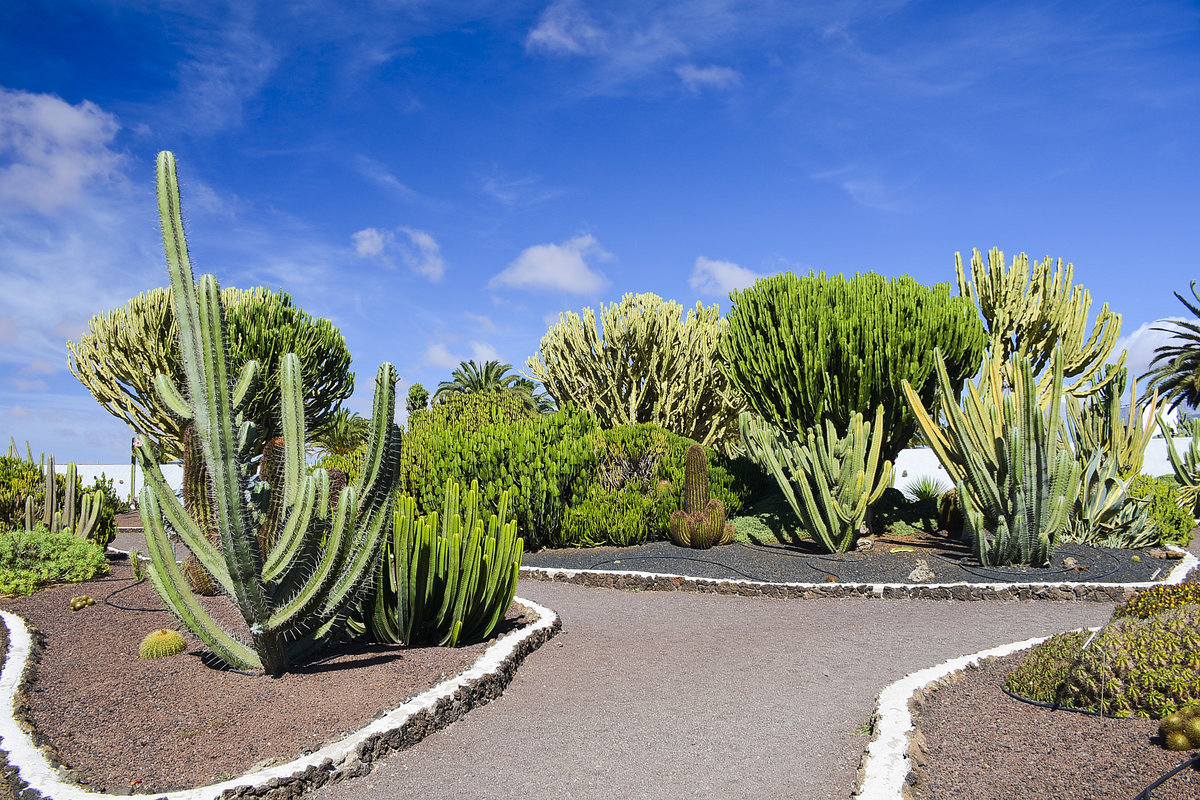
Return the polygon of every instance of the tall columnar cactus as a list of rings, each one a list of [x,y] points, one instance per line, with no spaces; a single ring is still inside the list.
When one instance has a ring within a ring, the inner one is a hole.
[[[474,481],[460,500],[460,486],[451,479],[446,485],[442,511],[419,517],[415,500],[404,496],[398,502],[374,596],[364,607],[366,623],[351,622],[357,630],[368,631],[376,641],[410,645],[427,642],[451,647],[487,638],[503,618],[514,598],[524,542],[517,534],[517,522],[509,517],[514,490],[501,491],[498,512],[484,515],[478,483]]]
[[[1089,337],[1087,330],[1090,318],[1091,295],[1080,286],[1072,286],[1073,265],[1059,259],[1055,268],[1050,257],[1032,264],[1024,252],[1014,257],[1011,266],[1007,265],[1002,251],[994,247],[989,253],[986,267],[979,249],[972,252],[969,282],[963,267],[961,254],[955,254],[957,280],[960,294],[977,304],[988,328],[988,351],[1004,365],[1016,364],[1015,354],[1020,349],[1030,362],[1034,375],[1039,376],[1038,391],[1043,403],[1052,391],[1053,371],[1049,370],[1056,345],[1061,345],[1064,359],[1063,375],[1075,382],[1063,389],[1069,395],[1084,396],[1100,390],[1107,381],[1097,380],[1119,337],[1122,316],[1110,311],[1106,303],[1101,307]],[[1118,371],[1126,358],[1123,352],[1116,364]],[[1010,384],[1016,377],[1006,373],[1006,378]]]
[[[305,428],[304,391],[299,357],[289,353],[281,357],[279,425],[284,435],[283,478],[271,487],[255,480],[252,458],[258,451],[256,425],[245,414],[259,379],[259,364],[249,360],[236,377],[230,371],[221,292],[214,275],[205,275],[195,284],[184,233],[173,154],[165,151],[158,156],[158,202],[186,381],[182,391],[167,374],[160,373],[154,382],[161,401],[183,420],[192,422],[203,453],[213,499],[213,519],[220,537],[220,551],[210,542],[203,527],[188,514],[165,481],[148,441],[139,446],[136,454],[146,477],[139,504],[151,559],[150,580],[166,607],[230,666],[276,674],[286,670],[293,655],[323,641],[370,584],[390,517],[399,432],[394,422],[396,376],[390,363],[380,367],[376,380],[371,436],[363,476],[333,502],[324,469],[305,474]],[[176,563],[167,530],[169,524],[240,611],[249,629],[250,645],[239,640],[215,622],[188,587]],[[283,493],[283,507],[270,550],[261,548],[259,534],[272,493]]]
[[[1070,438],[1081,465],[1089,460],[1092,453],[1103,452],[1105,461],[1114,461],[1120,476],[1131,477],[1141,471],[1145,450],[1155,430],[1155,418],[1159,397],[1156,389],[1143,407],[1138,405],[1136,378],[1130,384],[1128,421],[1121,420],[1122,398],[1127,380],[1127,369],[1121,368],[1114,376],[1103,375],[1098,378],[1105,386],[1084,400],[1069,395],[1064,398],[1067,412]]]
[[[42,459],[45,464],[44,486],[42,511],[39,518],[35,511],[34,497],[30,494],[25,501],[24,527],[27,531],[39,522],[53,532],[70,531],[80,538],[92,540],[103,549],[110,543],[115,533],[111,513],[108,517],[109,524],[101,525],[104,515],[104,501],[102,493],[97,491],[80,493],[76,464],[72,461],[67,465],[62,496],[59,495],[54,456]]]
[[[987,565],[1018,563],[1046,567],[1079,492],[1081,470],[1065,440],[1061,408],[1063,365],[1062,348],[1054,349],[1049,396],[1042,406],[1030,361],[1018,354],[1014,363],[1005,365],[999,358],[990,358],[977,385],[970,384],[961,405],[943,404],[946,421],[944,428],[931,416],[907,382],[902,386],[925,436],[948,474],[955,481],[967,531],[973,538],[980,563]],[[952,388],[939,352],[935,364],[941,390],[948,394]]]
[[[733,292],[728,331],[722,343],[723,365],[732,386],[743,395],[754,412],[783,433],[804,438],[806,431],[831,421],[839,432],[847,430],[854,414],[871,415],[882,405],[882,459],[892,461],[913,436],[915,425],[911,411],[896,389],[903,378],[916,388],[926,406],[935,402],[932,349],[939,344],[955,387],[975,373],[982,359],[985,336],[977,311],[968,300],[952,296],[949,283],[926,287],[907,276],[890,280],[874,273],[829,277],[822,273],[799,277],[791,272],[761,279],[745,291]]]
[[[876,407],[873,423],[866,423],[860,413],[852,416],[845,434],[840,436],[831,420],[806,431],[803,439],[793,438],[766,421],[751,414],[741,415],[741,429],[750,457],[775,478],[790,506],[799,518],[806,533],[829,552],[845,552],[853,547],[862,533],[868,510],[892,484],[892,463],[880,458],[884,437],[884,409],[882,405]]]
[[[1175,447],[1170,427],[1160,411],[1156,418],[1166,442],[1167,454],[1175,476],[1182,488],[1181,495],[1184,504],[1193,517],[1200,517],[1200,419],[1196,418],[1189,420],[1187,430],[1191,437],[1189,447],[1181,457]]]
[[[704,509],[709,499],[709,468],[707,455],[703,446],[694,445],[688,448],[685,459],[685,494],[684,511],[690,514],[699,512]]]
[[[564,313],[541,340],[540,349],[527,362],[528,373],[539,381],[561,408],[569,402],[594,414],[604,428],[652,422],[676,434],[722,450],[738,446],[736,420],[745,403],[730,387],[720,368],[722,356],[719,348],[726,326],[717,305],[706,307],[699,303],[683,317],[684,306],[649,293],[624,295],[620,302],[600,306],[599,315],[592,309]]]

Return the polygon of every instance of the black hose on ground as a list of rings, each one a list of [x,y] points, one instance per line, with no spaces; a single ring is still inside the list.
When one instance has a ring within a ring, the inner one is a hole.
[[[1171,770],[1164,774],[1141,792],[1135,796],[1134,800],[1151,800],[1151,792],[1168,780],[1189,766],[1200,770],[1200,754],[1190,758]]]

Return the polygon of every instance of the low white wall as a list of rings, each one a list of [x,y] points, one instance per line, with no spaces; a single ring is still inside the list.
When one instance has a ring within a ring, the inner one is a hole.
[[[930,447],[904,449],[898,457],[894,466],[895,486],[901,490],[925,476],[931,476],[948,485],[949,479]],[[77,464],[77,471],[85,486],[91,484],[95,478],[103,474],[114,479],[114,484],[119,494],[128,496],[130,492],[131,465],[97,465]],[[1165,439],[1155,438],[1147,445],[1142,472],[1156,476],[1173,474],[1167,455]],[[165,479],[175,492],[180,493],[182,485],[182,466],[178,463],[168,463],[161,466]],[[1175,448],[1181,455],[1190,445],[1190,437],[1176,437],[1174,441]],[[137,468],[134,478],[137,491],[144,485],[141,469]],[[56,464],[56,472],[65,472],[66,464]]]
[[[113,480],[114,487],[120,496],[135,499],[137,493],[145,483],[140,467],[132,467],[128,464],[122,465],[109,465],[76,464],[77,474],[85,487],[92,484],[96,478],[102,475]],[[182,465],[178,463],[167,463],[159,466],[168,484],[177,494],[182,491]],[[56,473],[62,474],[66,472],[67,464],[56,463],[55,468]]]
[[[927,447],[904,449],[894,463],[894,485],[901,490],[924,477],[930,476],[949,486],[950,480],[931,449]],[[1166,441],[1162,438],[1154,438],[1148,444],[1145,452],[1142,472],[1153,476],[1172,475],[1173,471],[1168,458]],[[1177,437],[1173,440],[1176,451],[1181,455],[1190,447],[1191,437]]]

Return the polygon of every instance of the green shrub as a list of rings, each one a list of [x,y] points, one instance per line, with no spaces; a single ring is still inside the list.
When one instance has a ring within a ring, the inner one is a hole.
[[[127,512],[133,509],[127,496],[119,494],[115,487],[113,478],[109,478],[104,472],[95,478],[93,484],[87,487],[83,487],[84,492],[100,491],[103,495],[105,508],[110,510],[114,515]]]
[[[324,455],[317,461],[315,468],[322,468],[328,470],[339,470],[345,474],[348,485],[353,485],[358,479],[362,472],[366,449],[366,444],[347,454],[338,454],[328,453]]]
[[[1005,688],[1032,699],[1119,717],[1134,715],[1159,719],[1184,706],[1200,703],[1200,607],[1188,604],[1145,619],[1123,618],[1112,621],[1087,643],[1090,635],[1083,633],[1054,637],[1033,649],[1020,668],[1010,675]]]
[[[1131,618],[1148,618],[1160,613],[1187,605],[1200,604],[1200,584],[1186,583],[1155,586],[1140,591],[1114,611],[1112,619]]]
[[[1128,495],[1136,500],[1149,501],[1149,516],[1157,530],[1160,543],[1185,546],[1191,541],[1194,522],[1191,512],[1182,507],[1183,499],[1178,483],[1169,478],[1151,476],[1140,474],[1134,478],[1128,489]]]
[[[0,456],[0,528],[22,527],[24,523],[25,498],[31,495],[35,495],[35,502],[43,496],[43,479],[42,470],[39,466],[24,459],[8,456]],[[38,514],[42,511],[38,503]]]
[[[39,525],[32,531],[16,530],[0,533],[0,595],[28,595],[45,586],[55,583],[84,581],[107,572],[108,568],[103,549],[91,541],[79,538],[70,532],[52,533]]]
[[[471,405],[470,410],[455,412],[452,399],[419,415],[403,438],[398,493],[415,498],[419,512],[427,514],[440,508],[447,480],[452,479],[465,486],[478,479],[484,493],[482,506],[489,511],[497,511],[500,487],[509,485],[518,489],[513,508],[519,531],[530,549],[562,544],[561,525],[567,506],[584,495],[596,467],[597,459],[590,434],[596,430],[596,421],[588,413],[569,408],[549,414],[531,415],[510,421],[507,401],[490,405]]]
[[[561,540],[563,544],[574,546],[591,546],[608,544],[620,546],[630,546],[645,543],[653,530],[657,534],[656,496],[632,487],[609,491],[597,484],[591,484],[584,498],[567,509],[563,519]]]

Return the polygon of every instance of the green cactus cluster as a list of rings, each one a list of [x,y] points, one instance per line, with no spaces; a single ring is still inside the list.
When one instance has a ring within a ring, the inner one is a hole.
[[[420,516],[414,498],[400,498],[395,509],[391,535],[387,540],[374,598],[364,606],[365,622],[354,622],[355,629],[368,633],[375,641],[411,645],[421,643],[454,646],[486,639],[504,617],[514,597],[523,548],[510,508],[516,492],[511,488],[500,491],[497,513],[484,513],[479,483],[474,481],[464,494],[453,479],[446,484],[442,511]]]
[[[46,476],[42,493],[41,514],[37,513],[35,496],[31,494],[25,500],[24,528],[28,531],[40,524],[52,532],[70,532],[79,538],[91,541],[103,549],[115,538],[115,519],[112,510],[106,507],[102,492],[82,492],[77,474],[77,467],[73,461],[68,464],[60,492],[60,481],[48,476],[57,476],[53,455],[46,460]]]
[[[44,491],[44,466],[30,459],[26,459],[16,456],[11,448],[8,456],[0,456],[0,528],[7,529],[24,526],[26,515],[26,498],[33,496],[36,505]]]
[[[227,665],[277,674],[286,670],[294,658],[328,640],[370,584],[378,562],[384,531],[390,519],[399,437],[394,421],[396,371],[385,363],[377,374],[366,467],[359,481],[333,498],[325,471],[305,472],[305,395],[301,361],[293,352],[281,356],[279,374],[266,378],[280,390],[277,429],[283,432],[282,476],[272,483],[257,479],[253,458],[263,451],[255,421],[247,414],[262,379],[258,362],[249,360],[237,375],[232,372],[221,289],[212,274],[194,280],[184,232],[174,157],[165,151],[158,156],[158,201],[185,382],[181,388],[169,373],[159,372],[154,381],[158,399],[184,424],[192,424],[201,449],[211,500],[211,521],[220,537],[220,548],[210,541],[207,521],[195,519],[168,487],[149,442],[144,441],[135,453],[146,477],[139,504],[151,562],[150,580],[165,605]],[[232,601],[248,626],[251,642],[243,642],[219,625],[202,606],[180,572],[167,531],[168,524]],[[281,497],[282,508],[271,523],[270,504]]]
[[[1005,687],[1015,694],[1037,700],[1118,717],[1137,716],[1159,719],[1188,706],[1200,705],[1200,605],[1182,605],[1145,618],[1127,617],[1114,619],[1093,636],[1085,631],[1056,636],[1033,648],[1022,664],[1006,680]]]
[[[947,282],[927,288],[906,275],[892,280],[874,273],[858,274],[851,278],[815,273],[802,278],[790,272],[760,279],[748,289],[733,292],[728,331],[722,342],[723,367],[732,387],[745,397],[752,411],[783,434],[805,440],[808,431],[832,422],[836,431],[846,432],[854,415],[870,416],[883,407],[881,460],[892,462],[913,436],[916,426],[913,413],[898,390],[901,380],[907,380],[927,408],[934,403],[937,387],[933,367],[933,348],[938,345],[953,388],[946,398],[957,397],[957,387],[978,369],[986,337],[978,314],[969,300],[952,296]]]
[[[1159,735],[1164,747],[1172,751],[1182,751],[1200,749],[1200,706],[1190,705],[1165,716],[1160,720]]]
[[[464,484],[479,480],[485,509],[498,511],[501,487],[515,487],[517,493],[511,509],[528,547],[563,545],[562,523],[567,507],[584,494],[598,460],[589,436],[597,427],[592,415],[571,408],[512,420],[491,421],[474,416],[467,422],[443,410],[452,400],[436,405],[410,423],[399,462],[399,493],[414,498],[419,512],[427,514],[440,509],[448,479]]]
[[[865,422],[861,413],[852,415],[844,432],[840,435],[832,420],[809,429],[801,437],[793,437],[764,419],[748,413],[741,417],[742,434],[751,458],[773,476],[790,506],[802,523],[804,531],[827,552],[838,553],[852,549],[863,532],[869,508],[892,484],[892,464],[880,456],[885,436],[884,406],[876,406],[873,422]]]
[[[1036,389],[1042,399],[1054,391],[1051,384],[1059,380],[1053,368],[1055,346],[1062,348],[1063,378],[1074,380],[1057,391],[1080,397],[1095,393],[1117,377],[1126,357],[1124,350],[1111,369],[1106,365],[1119,337],[1122,316],[1111,311],[1105,303],[1097,314],[1090,336],[1088,330],[1092,298],[1087,290],[1073,284],[1074,266],[1059,259],[1056,266],[1048,255],[1042,262],[1032,262],[1024,252],[1007,263],[1003,252],[996,247],[989,251],[986,266],[979,250],[973,250],[969,280],[959,253],[954,254],[959,293],[976,304],[987,327],[988,353],[1005,371],[1008,384],[1016,378],[1012,373],[1027,359],[1035,376],[1040,376]],[[1108,369],[1106,378],[1096,379]]]
[[[151,659],[171,656],[179,654],[186,650],[186,643],[184,637],[178,631],[166,629],[159,629],[148,634],[144,637],[139,646],[139,657],[143,659]]]
[[[721,500],[709,497],[709,468],[708,459],[704,446],[694,445],[688,449],[685,460],[684,491],[684,507],[674,512],[669,519],[669,533],[671,541],[678,546],[705,549],[733,542],[734,528],[726,523],[726,510]]]
[[[95,605],[95,599],[88,595],[80,595],[72,598],[69,603],[69,607],[72,612],[76,612],[88,607]]]
[[[1168,458],[1173,470],[1174,475],[1181,487],[1182,503],[1192,517],[1200,516],[1200,418],[1193,418],[1188,421],[1185,431],[1190,437],[1190,442],[1186,451],[1181,455],[1176,449],[1170,427],[1161,413],[1156,417],[1166,443]]]
[[[944,404],[945,428],[932,416],[908,382],[902,384],[925,437],[956,486],[966,530],[974,543],[976,556],[983,565],[1025,564],[1046,567],[1066,525],[1079,490],[1081,470],[1066,442],[1060,409],[1064,359],[1060,347],[1053,361],[1050,392],[1042,408],[1030,360],[1019,356],[1011,363],[990,357],[977,384],[970,384],[960,404]],[[938,353],[937,374],[944,396],[950,396],[953,387]]]
[[[1118,477],[1127,478],[1141,471],[1146,448],[1155,431],[1159,398],[1157,391],[1153,391],[1149,399],[1139,404],[1136,380],[1128,382],[1127,369],[1101,371],[1096,380],[1099,387],[1084,399],[1069,394],[1064,397],[1067,412],[1070,440],[1081,463],[1095,453],[1102,454],[1104,462],[1114,462]],[[1129,386],[1128,419],[1122,420],[1122,401],[1127,381]]]
[[[657,523],[660,496],[632,485],[610,490],[595,482],[589,486],[584,495],[566,509],[561,530],[561,542],[566,545],[587,547],[601,545],[630,546],[642,544],[649,540],[661,538]]]
[[[570,403],[591,413],[604,428],[649,422],[705,445],[732,452],[737,450],[737,416],[745,404],[731,388],[722,370],[721,342],[727,327],[717,305],[688,308],[650,293],[624,295],[620,301],[578,313],[566,311],[542,339],[538,352],[527,361],[528,374],[542,383],[547,393],[561,406]]]

